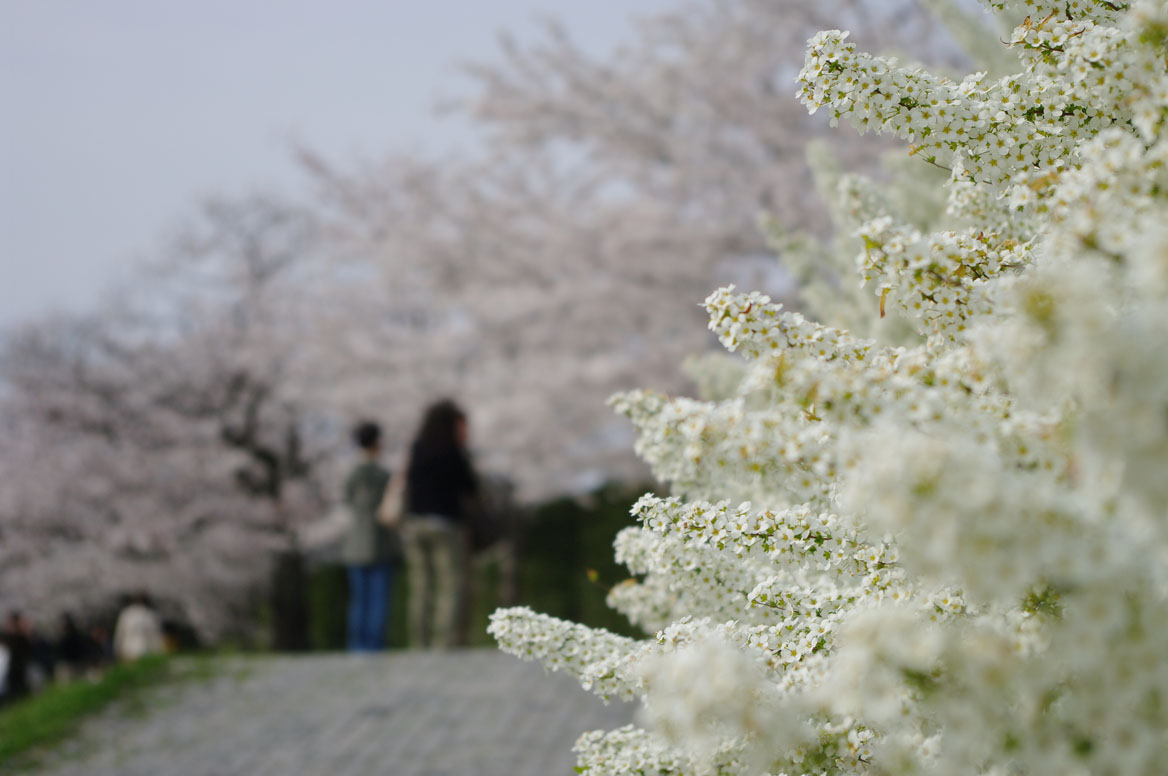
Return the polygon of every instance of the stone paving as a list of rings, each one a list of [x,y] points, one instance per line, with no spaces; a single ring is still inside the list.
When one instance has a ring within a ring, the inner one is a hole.
[[[211,679],[163,687],[146,696],[144,714],[113,710],[86,722],[77,737],[48,755],[35,773],[44,776],[349,776],[383,774],[394,776],[517,776],[573,773],[572,743],[583,730],[614,728],[632,721],[632,706],[616,703],[606,706],[566,676],[545,673],[541,667],[487,649],[444,653],[395,653],[377,656],[346,655],[225,659]]]

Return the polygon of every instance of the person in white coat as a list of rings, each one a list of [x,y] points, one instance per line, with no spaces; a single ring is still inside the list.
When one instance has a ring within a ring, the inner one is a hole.
[[[119,661],[127,662],[136,660],[146,655],[163,652],[164,642],[160,619],[149,603],[147,594],[141,593],[135,596],[119,615],[114,631],[114,654]]]

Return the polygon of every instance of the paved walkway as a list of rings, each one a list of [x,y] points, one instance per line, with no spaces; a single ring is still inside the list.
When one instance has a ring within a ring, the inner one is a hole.
[[[446,653],[396,653],[386,656],[323,656],[227,659],[213,679],[160,688],[145,699],[149,710],[143,715],[109,712],[88,722],[77,737],[50,755],[37,773],[46,776],[363,776],[510,776],[572,774],[572,744],[582,730],[615,728],[632,720],[632,707],[621,704],[604,705],[566,676],[545,674],[541,667],[489,650]]]

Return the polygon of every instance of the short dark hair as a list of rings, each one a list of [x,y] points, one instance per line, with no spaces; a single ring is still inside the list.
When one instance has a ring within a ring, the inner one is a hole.
[[[353,437],[355,442],[358,447],[364,450],[371,450],[379,445],[381,437],[381,428],[377,423],[370,421],[364,421],[357,425],[353,433]]]

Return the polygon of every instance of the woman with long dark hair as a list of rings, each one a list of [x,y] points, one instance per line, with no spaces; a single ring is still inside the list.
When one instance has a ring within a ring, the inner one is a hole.
[[[467,447],[468,429],[466,415],[452,400],[441,400],[428,408],[411,447],[406,481],[405,516],[402,533],[410,586],[409,618],[411,646],[445,648],[453,645],[461,591],[470,513],[477,495],[477,484]]]

